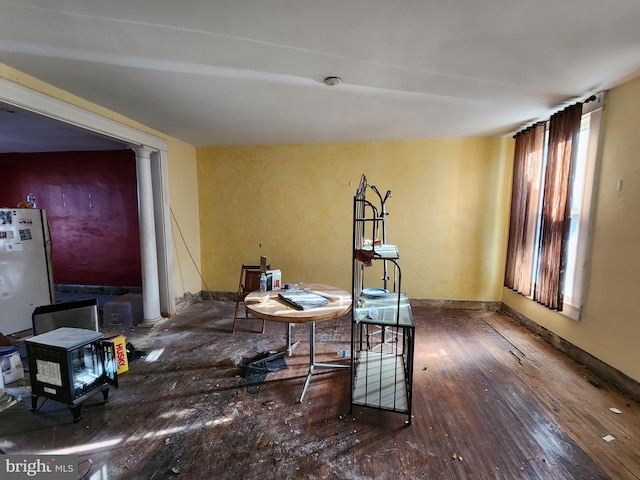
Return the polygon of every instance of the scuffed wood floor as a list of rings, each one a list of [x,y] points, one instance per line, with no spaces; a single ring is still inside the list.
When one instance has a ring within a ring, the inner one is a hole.
[[[87,477],[94,480],[223,479],[569,479],[640,479],[640,405],[609,386],[503,315],[476,311],[415,309],[416,341],[412,426],[405,426],[406,415],[360,408],[349,409],[349,370],[320,370],[313,377],[303,403],[297,403],[308,367],[308,326],[295,326],[294,338],[302,342],[287,361],[288,369],[270,373],[254,395],[241,382],[245,362],[260,353],[284,346],[284,324],[268,323],[265,334],[259,334],[260,320],[240,320],[237,333],[230,334],[234,302],[204,302],[150,330],[135,329],[125,332],[129,341],[147,354],[162,351],[154,363],[138,358],[120,378],[120,389],[110,391],[110,401],[102,406],[99,394],[85,402],[82,420],[75,425],[66,407],[48,400],[38,413],[31,413],[28,383],[11,385],[10,393],[23,396],[20,403],[0,413],[0,448],[6,453],[72,453],[93,463]],[[349,348],[350,329],[349,318],[317,323],[317,362],[340,362],[339,352]],[[609,443],[602,439],[607,434],[616,438]],[[612,407],[622,410],[618,415],[608,409]]]

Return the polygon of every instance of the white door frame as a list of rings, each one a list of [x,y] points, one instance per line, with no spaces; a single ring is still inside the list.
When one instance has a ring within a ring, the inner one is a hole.
[[[172,250],[170,226],[168,181],[167,176],[168,168],[167,141],[157,137],[36,91],[5,79],[0,78],[0,101],[37,114],[108,137],[130,147],[143,146],[155,151],[151,158],[152,164],[152,178],[153,200],[157,250],[160,311],[164,314],[173,315],[176,311],[172,274]]]

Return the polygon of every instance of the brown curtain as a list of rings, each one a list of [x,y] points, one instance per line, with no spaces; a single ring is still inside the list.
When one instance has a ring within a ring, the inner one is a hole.
[[[582,103],[578,103],[552,116],[549,123],[549,131],[548,152],[544,186],[539,253],[540,260],[538,274],[533,299],[552,309],[561,311],[563,304],[564,273],[566,260],[566,246],[570,223],[570,204],[569,197],[573,183],[573,173],[582,113]]]
[[[540,188],[544,149],[545,123],[539,123],[517,134],[515,138],[514,171],[513,176],[511,210],[505,279],[505,285],[527,296],[531,294],[531,286],[534,261],[535,233],[540,195]]]

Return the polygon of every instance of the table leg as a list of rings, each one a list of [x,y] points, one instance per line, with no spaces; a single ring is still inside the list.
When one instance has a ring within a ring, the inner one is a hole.
[[[315,322],[311,322],[309,326],[310,328],[310,360],[309,369],[302,392],[299,399],[298,403],[302,402],[310,382],[312,374],[313,374],[315,367],[322,368],[350,368],[350,365],[337,364],[317,363],[315,361]]]
[[[293,351],[298,345],[301,341],[297,341],[295,344],[291,345],[292,335],[292,323],[287,323],[286,330],[286,344],[287,346],[286,351],[288,356],[292,355]]]

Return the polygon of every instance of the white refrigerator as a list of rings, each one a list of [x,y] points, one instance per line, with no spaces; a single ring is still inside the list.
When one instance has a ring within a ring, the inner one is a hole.
[[[51,242],[45,209],[14,209],[0,208],[0,334],[9,335],[32,328],[32,314],[36,307],[53,304],[55,300],[54,286],[51,262]]]

